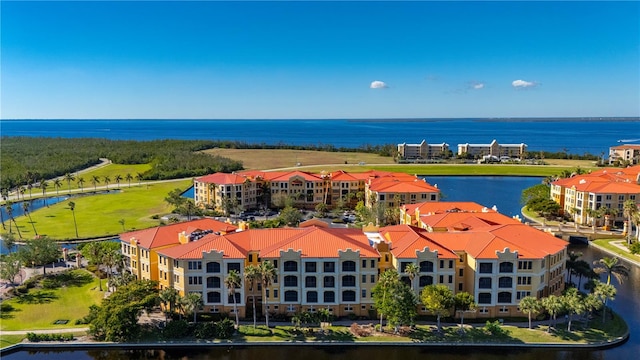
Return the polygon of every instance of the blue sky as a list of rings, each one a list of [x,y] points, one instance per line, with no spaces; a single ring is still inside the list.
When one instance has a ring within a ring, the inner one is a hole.
[[[229,2],[207,1],[185,2],[113,2],[73,1],[23,2],[1,1],[1,118],[208,118],[212,119],[265,118],[563,117],[640,116],[640,2],[481,2],[305,2]]]

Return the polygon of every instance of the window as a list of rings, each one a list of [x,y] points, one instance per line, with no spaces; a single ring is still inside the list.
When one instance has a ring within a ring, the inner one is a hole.
[[[318,295],[317,291],[310,291],[308,292],[307,293],[307,297],[306,301],[309,303],[317,303],[318,301]]]
[[[228,263],[227,266],[227,273],[230,273],[231,271],[235,271],[239,273],[241,272],[241,267],[240,263]]]
[[[295,272],[298,270],[297,263],[298,262],[292,261],[285,261],[284,264],[284,269],[282,269],[286,272]]]
[[[376,275],[370,275],[370,283],[373,283],[371,284],[375,283],[376,279]]]
[[[207,303],[221,303],[221,296],[220,292],[216,292],[208,292],[207,295]]]
[[[207,277],[206,284],[208,289],[209,288],[220,288],[221,286],[221,281],[219,277]]]
[[[458,286],[458,291],[462,291],[463,289],[463,283],[459,283]]]
[[[362,260],[362,266],[360,267],[364,268],[368,267],[366,266],[367,264],[367,260]]]
[[[481,289],[490,289],[492,286],[492,279],[489,277],[480,277],[479,280],[478,287]]]
[[[296,287],[297,285],[297,276],[296,276],[289,275],[284,277],[284,286],[289,287]]]
[[[229,293],[228,299],[228,303],[233,304],[239,304],[241,301],[241,294],[236,292],[233,296],[230,294]]]
[[[501,288],[511,288],[512,286],[512,278],[510,277],[500,277],[498,287]]]
[[[406,270],[407,266],[411,263],[409,262],[401,262],[401,267],[400,272],[401,274],[406,272]]]
[[[420,262],[420,272],[433,272],[433,262],[429,261],[424,261]]]
[[[274,289],[273,293],[273,297],[276,298],[278,297],[278,290],[276,289]]]
[[[290,291],[285,291],[284,296],[284,301],[289,302],[297,302],[298,300],[298,293],[297,291],[289,290]]]
[[[448,283],[452,283],[453,281],[453,277],[454,276],[450,275],[448,277]]]
[[[513,271],[513,263],[509,262],[501,262],[499,265],[499,272],[502,273],[512,273]]]
[[[342,264],[342,271],[345,272],[351,272],[356,271],[356,265],[354,261],[344,261]]]
[[[492,263],[479,263],[479,272],[482,273],[492,273]]]
[[[206,265],[206,272],[209,273],[220,273],[220,263],[216,262],[208,262]]]
[[[440,260],[439,264],[439,268],[443,269],[444,267],[444,260]]]
[[[278,260],[274,260],[272,261],[274,268],[276,268],[277,270],[278,266]]]
[[[305,272],[315,273],[317,271],[316,262],[305,262]]]
[[[366,298],[367,292],[365,289],[362,289],[361,292],[361,296],[362,298]]]
[[[248,260],[249,262],[253,262],[253,254],[249,254],[248,256]]]
[[[453,268],[454,262],[453,260],[449,260],[449,267],[450,269]]]
[[[519,261],[518,264],[518,269],[521,270],[531,270],[532,268],[532,261]]]
[[[188,276],[188,281],[189,285],[202,285],[202,277],[196,276],[190,276],[189,278]]]
[[[463,270],[465,269],[459,269],[459,276],[462,277],[463,275]]]
[[[334,303],[335,301],[335,293],[332,291],[325,291],[324,294],[324,302],[327,303]]]
[[[342,301],[344,302],[348,302],[346,301],[352,302],[356,300],[356,295],[355,291],[349,290],[345,290],[347,291],[343,291],[342,296]]]
[[[421,287],[434,284],[433,283],[433,277],[431,276],[420,276],[419,281],[419,286]]]
[[[189,261],[188,264],[188,269],[191,270],[201,270],[202,268],[202,262],[198,261]]]
[[[366,275],[362,275],[361,277],[361,281],[362,283],[366,283],[366,277],[367,279]]]
[[[314,276],[307,276],[305,279],[305,287],[311,288],[315,288],[317,286],[316,283],[316,277]]]
[[[375,268],[375,260],[371,259],[373,260],[370,260],[370,266],[372,269]]]
[[[324,262],[324,272],[328,272],[332,273],[335,272],[335,263],[333,262]]]
[[[324,287],[331,288],[335,287],[335,278],[332,276],[325,276],[324,279]]]
[[[511,303],[512,299],[512,293],[510,292],[499,292],[498,295],[498,303]]]
[[[352,287],[356,286],[356,277],[352,275],[346,275],[342,277],[342,286],[345,287]]]
[[[481,304],[490,304],[491,302],[491,293],[479,293],[478,296],[478,303]]]
[[[444,282],[444,277],[445,276],[441,275],[439,277],[439,284],[443,284]]]

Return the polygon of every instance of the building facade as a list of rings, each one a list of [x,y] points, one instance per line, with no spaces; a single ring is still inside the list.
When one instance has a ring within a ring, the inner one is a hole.
[[[484,156],[492,156],[498,158],[502,157],[517,158],[522,159],[526,152],[527,145],[523,143],[517,144],[500,144],[494,139],[490,144],[471,144],[467,143],[463,144],[458,144],[458,155],[463,156],[463,155],[472,156],[475,158],[481,158]]]
[[[448,156],[449,152],[449,145],[445,143],[435,144],[429,144],[423,139],[421,143],[413,144],[402,143],[397,145],[398,158],[405,160],[430,159],[440,159]]]
[[[626,144],[624,145],[614,146],[609,149],[609,165],[612,165],[620,163],[625,163],[628,165],[635,165],[640,164],[640,145]]]

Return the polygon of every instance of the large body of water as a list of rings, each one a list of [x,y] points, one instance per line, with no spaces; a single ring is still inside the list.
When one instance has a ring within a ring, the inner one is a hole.
[[[406,143],[419,143],[424,139],[429,143],[448,143],[453,151],[457,152],[457,144],[468,143],[490,143],[494,138],[500,143],[526,143],[530,151],[568,152],[575,154],[591,153],[595,155],[608,154],[609,147],[624,143],[640,143],[640,121],[602,120],[578,121],[574,119],[502,120],[466,119],[316,120],[73,120],[1,120],[0,125],[1,136],[33,136],[75,138],[83,137],[122,140],[183,139],[232,140],[261,144],[332,145],[338,147],[356,148],[366,144],[374,145]]]

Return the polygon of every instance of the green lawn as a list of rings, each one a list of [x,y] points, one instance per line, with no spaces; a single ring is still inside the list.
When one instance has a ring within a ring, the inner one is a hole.
[[[70,272],[71,276],[65,276],[63,286],[48,288],[38,286],[29,290],[28,293],[3,301],[0,327],[3,331],[22,330],[54,329],[59,328],[86,327],[88,325],[75,325],[75,321],[81,319],[88,314],[90,305],[99,304],[105,293],[98,290],[98,279],[85,270],[75,270]],[[67,324],[61,325],[53,324],[58,320],[68,320]],[[50,276],[48,277],[62,279],[61,275]]]
[[[593,243],[613,252],[621,257],[639,262],[640,262],[640,255],[636,254],[632,254],[619,248],[611,243],[613,241],[620,241],[624,239],[616,238],[618,239],[602,239],[594,240]]]
[[[59,240],[76,239],[73,214],[67,204],[72,200],[75,204],[75,214],[78,230],[78,237],[83,238],[120,234],[124,231],[147,228],[159,225],[159,220],[151,219],[152,215],[163,215],[169,213],[171,209],[164,199],[170,191],[176,188],[186,189],[192,185],[192,180],[181,180],[171,182],[129,187],[124,187],[119,191],[113,191],[109,193],[89,196],[74,197],[69,200],[32,212],[31,217],[38,234],[46,235]],[[16,221],[24,238],[32,238],[35,234],[28,217],[20,216]],[[124,230],[119,222],[120,218],[125,220]]]
[[[75,179],[68,184],[66,180],[62,179],[62,183],[59,189],[56,189],[52,181],[49,181],[49,186],[46,193],[50,195],[59,193],[59,194],[63,195],[67,193],[69,188],[72,189],[79,189],[77,181],[80,176],[85,180],[83,187],[86,191],[92,190],[93,188],[92,180],[93,176],[98,176],[100,182],[96,186],[104,186],[104,176],[110,176],[110,184],[118,185],[115,180],[117,174],[121,176],[120,186],[125,187],[129,186],[129,182],[125,180],[126,174],[130,174],[133,178],[131,181],[131,185],[137,185],[138,181],[136,178],[137,173],[143,173],[151,168],[151,164],[111,164],[83,173],[75,175]],[[38,189],[34,189],[32,194],[42,194],[42,191]],[[25,195],[28,197],[28,191]]]

